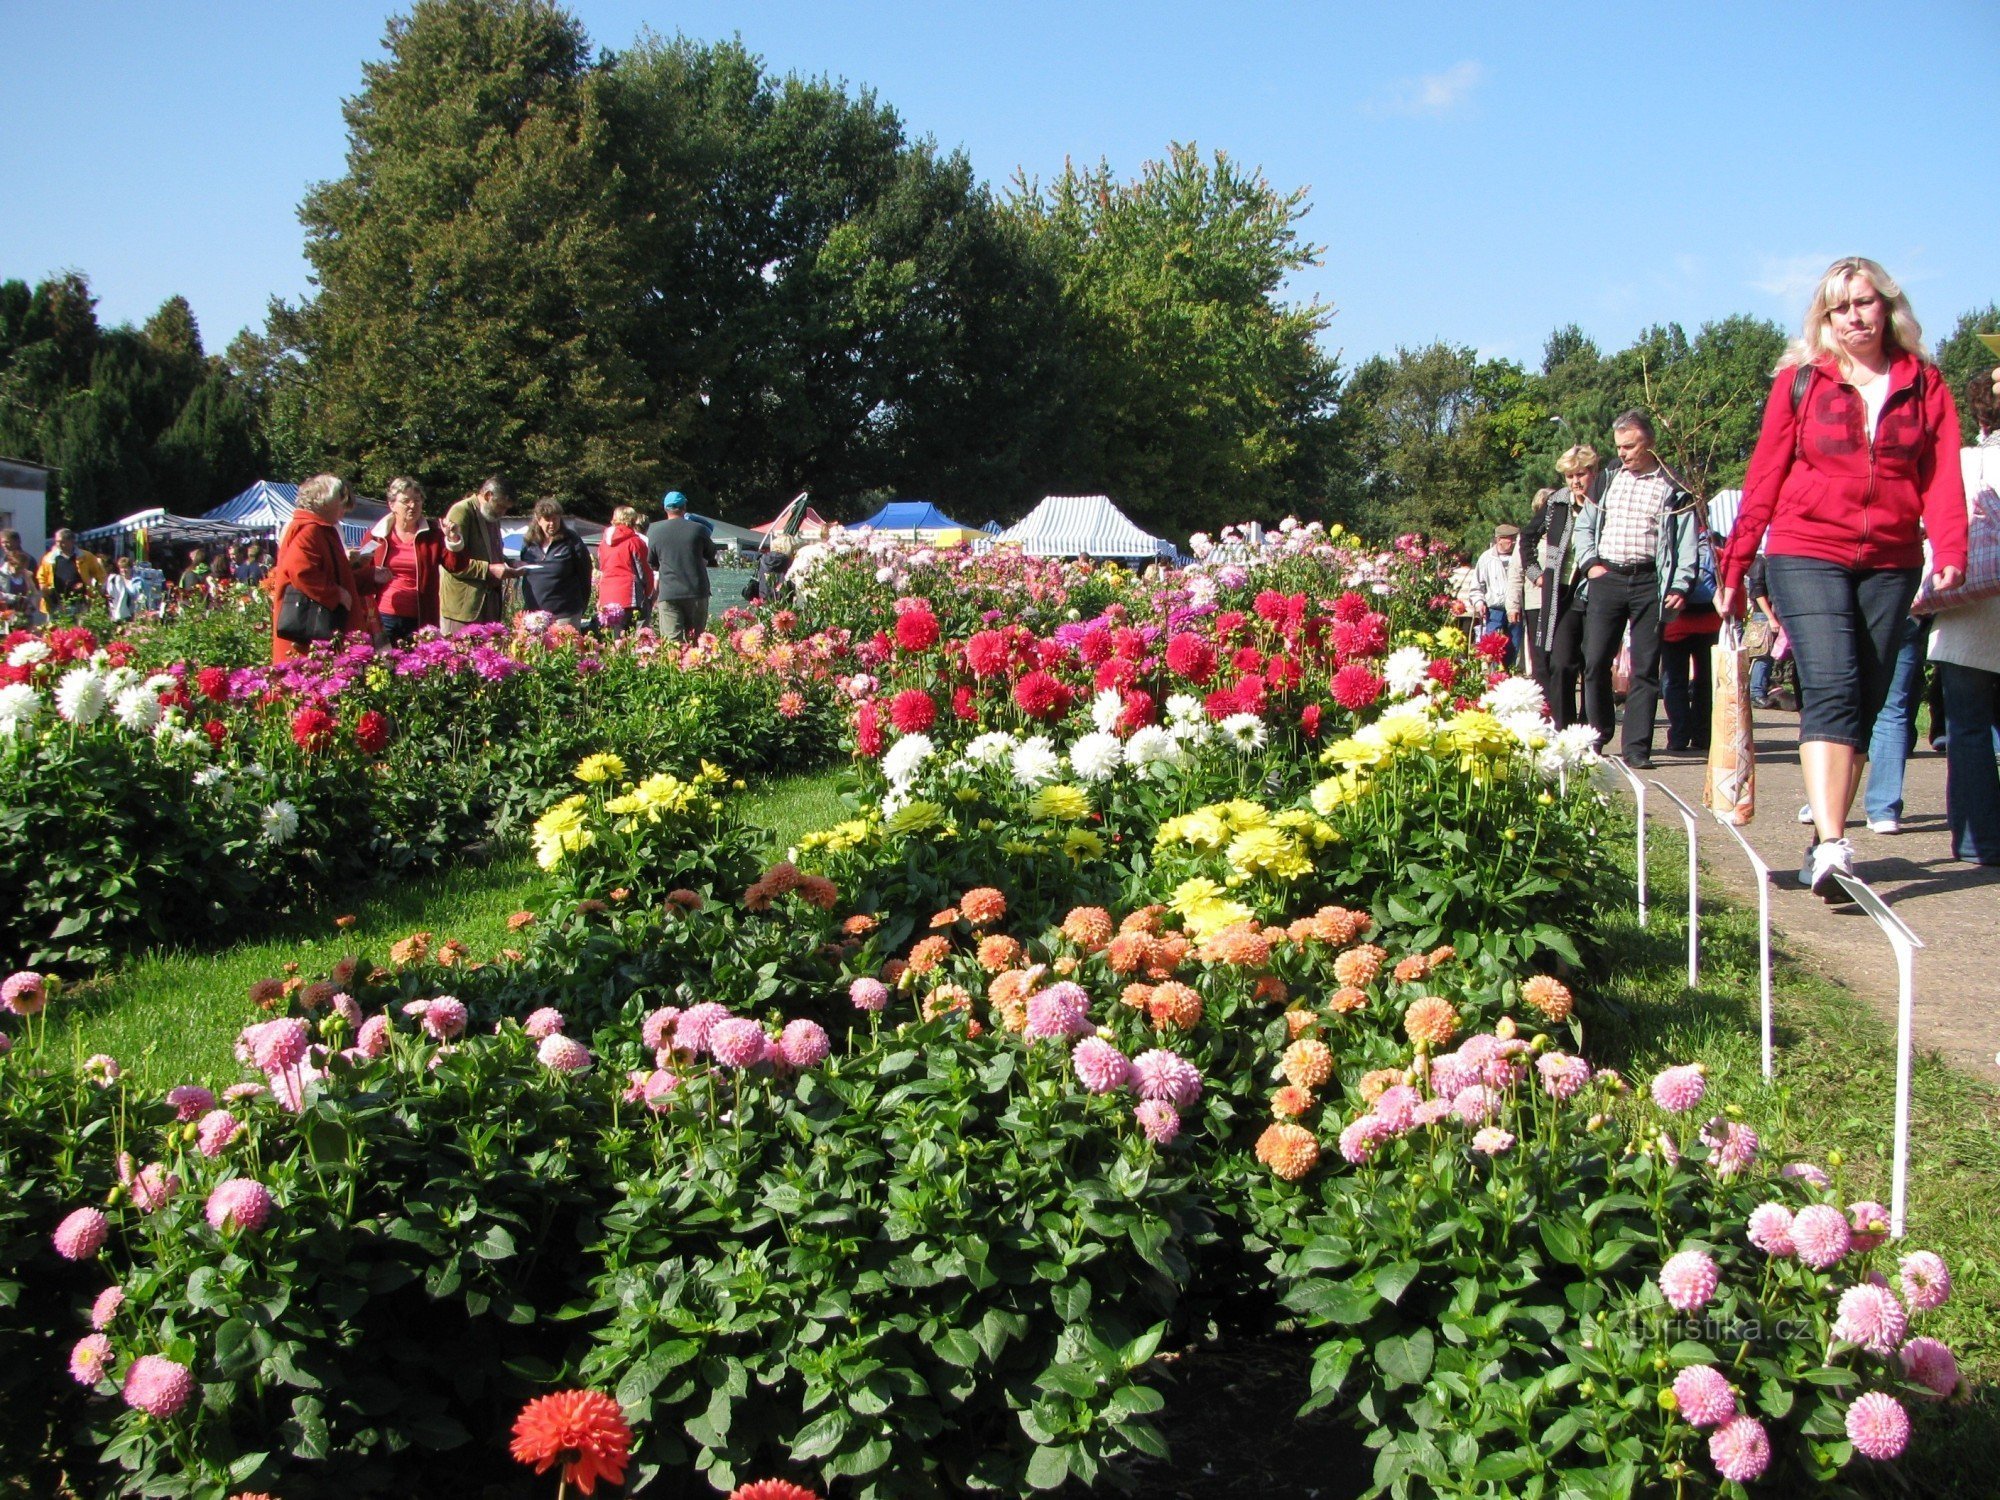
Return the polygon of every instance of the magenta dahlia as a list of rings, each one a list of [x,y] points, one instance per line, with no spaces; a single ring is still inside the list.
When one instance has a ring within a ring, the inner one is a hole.
[[[1957,1389],[1960,1377],[1955,1357],[1947,1346],[1935,1338],[1920,1336],[1909,1340],[1899,1352],[1899,1359],[1906,1375],[1913,1381],[1923,1386],[1937,1399],[1948,1399]]]
[[[114,1285],[104,1289],[93,1302],[90,1319],[93,1328],[99,1331],[108,1328],[125,1301],[125,1293],[122,1287]]]
[[[1061,1039],[1086,1035],[1091,1031],[1088,996],[1081,986],[1064,980],[1033,995],[1027,1001],[1027,1019],[1023,1034],[1028,1040]]]
[[[1885,1356],[1894,1352],[1901,1343],[1907,1330],[1907,1313],[1895,1295],[1885,1287],[1865,1283],[1847,1289],[1841,1295],[1832,1332],[1836,1339],[1865,1348],[1873,1353]]]
[[[1668,1068],[1656,1075],[1651,1084],[1652,1097],[1659,1107],[1673,1113],[1684,1113],[1699,1104],[1706,1092],[1705,1065],[1695,1063]]]
[[[1912,1310],[1921,1312],[1933,1310],[1943,1305],[1950,1297],[1952,1286],[1950,1272],[1943,1258],[1934,1252],[1921,1249],[1904,1256],[1899,1265],[1899,1278],[1905,1298]]]
[[[1158,1100],[1147,1099],[1140,1102],[1135,1108],[1134,1115],[1148,1141],[1156,1145],[1170,1145],[1178,1136],[1181,1124],[1180,1115],[1171,1104]]]
[[[203,1156],[211,1158],[218,1156],[237,1139],[243,1128],[239,1120],[227,1109],[214,1109],[203,1115],[197,1127],[197,1146]]]
[[[1141,1098],[1168,1103],[1180,1111],[1192,1107],[1201,1093],[1203,1080],[1199,1071],[1190,1063],[1170,1050],[1155,1048],[1140,1054],[1133,1060],[1134,1080]]]
[[[232,1229],[251,1233],[262,1229],[269,1220],[274,1208],[272,1197],[265,1185],[252,1179],[232,1178],[217,1184],[208,1198],[205,1210],[207,1221],[219,1233]]]
[[[177,1121],[183,1123],[195,1120],[215,1106],[215,1097],[210,1090],[199,1085],[183,1084],[169,1090],[165,1097],[167,1103],[175,1109]]]

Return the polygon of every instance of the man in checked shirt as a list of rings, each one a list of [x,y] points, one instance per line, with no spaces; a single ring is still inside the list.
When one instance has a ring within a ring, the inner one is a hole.
[[[1655,432],[1649,415],[1634,408],[1614,419],[1613,438],[1620,459],[1597,502],[1585,506],[1576,523],[1576,549],[1587,592],[1583,647],[1585,716],[1598,733],[1600,749],[1608,754],[1616,717],[1612,676],[1614,661],[1629,623],[1632,665],[1622,745],[1623,757],[1633,770],[1650,769],[1655,713],[1659,695],[1659,664],[1662,622],[1680,610],[1697,571],[1697,526],[1690,500],[1671,479],[1653,452]]]

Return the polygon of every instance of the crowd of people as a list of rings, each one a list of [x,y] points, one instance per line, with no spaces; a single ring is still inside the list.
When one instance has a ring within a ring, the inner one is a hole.
[[[1958,401],[1929,356],[1906,294],[1877,262],[1847,257],[1828,267],[1809,304],[1802,332],[1776,369],[1738,511],[1726,535],[1712,529],[1706,505],[1658,458],[1653,420],[1636,408],[1614,419],[1615,459],[1579,443],[1555,464],[1564,486],[1539,492],[1525,527],[1497,526],[1492,544],[1461,577],[1459,612],[1485,631],[1506,634],[1507,660],[1538,680],[1557,726],[1587,721],[1633,770],[1652,769],[1658,707],[1664,699],[1667,751],[1707,754],[1711,732],[1711,649],[1729,621],[1740,622],[1752,705],[1767,709],[1795,701],[1810,835],[1799,881],[1833,900],[1845,896],[1833,874],[1853,874],[1854,850],[1847,831],[1857,795],[1870,830],[1887,836],[1903,830],[1905,764],[1916,745],[1919,706],[1930,702],[1930,741],[1947,753],[1946,817],[1955,860],[2000,865],[2000,582],[1993,577],[2000,541],[1989,529],[1976,576],[1967,579],[1972,519],[2000,517],[2000,371],[1973,377],[1959,393],[1981,436],[1962,445]],[[1795,698],[1777,682],[1780,671],[1795,678]]]

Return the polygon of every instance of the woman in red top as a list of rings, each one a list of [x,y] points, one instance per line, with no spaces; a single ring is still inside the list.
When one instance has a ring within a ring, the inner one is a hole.
[[[439,626],[439,573],[446,551],[440,528],[424,515],[425,492],[416,480],[400,476],[391,481],[386,495],[390,513],[372,528],[373,570],[366,582],[373,590],[381,623],[381,645],[397,645],[422,628]]]
[[[1790,638],[1801,685],[1800,756],[1815,833],[1801,871],[1801,883],[1837,898],[1844,892],[1828,875],[1853,872],[1853,850],[1844,833],[1874,723],[1890,687],[1899,632],[1918,585],[1927,535],[1939,587],[1961,580],[1967,557],[1967,522],[1959,459],[1960,423],[1946,380],[1929,361],[1908,298],[1879,264],[1851,256],[1829,266],[1807,310],[1803,333],[1779,365],[1745,483],[1741,507],[1720,567],[1719,610],[1729,616],[1739,608],[1741,582],[1767,533],[1769,596]]]
[[[654,579],[644,535],[637,530],[641,517],[635,508],[623,505],[613,511],[612,521],[600,537],[597,553],[598,570],[597,589],[599,617],[606,625],[616,629],[642,621],[651,602]],[[613,608],[626,611],[622,616],[612,616]]]
[[[352,502],[348,487],[335,475],[317,475],[299,487],[296,508],[280,542],[277,563],[262,585],[271,596],[273,621],[272,660],[275,664],[305,653],[308,648],[281,637],[276,632],[285,589],[289,585],[332,612],[336,639],[345,628],[361,593],[337,524]]]

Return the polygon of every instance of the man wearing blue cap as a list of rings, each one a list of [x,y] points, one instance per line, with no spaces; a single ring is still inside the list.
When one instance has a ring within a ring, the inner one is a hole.
[[[650,562],[657,576],[656,622],[661,634],[670,639],[695,639],[706,630],[710,603],[709,569],[717,555],[708,530],[686,516],[686,496],[674,490],[664,496],[665,518],[649,527],[647,540]]]

